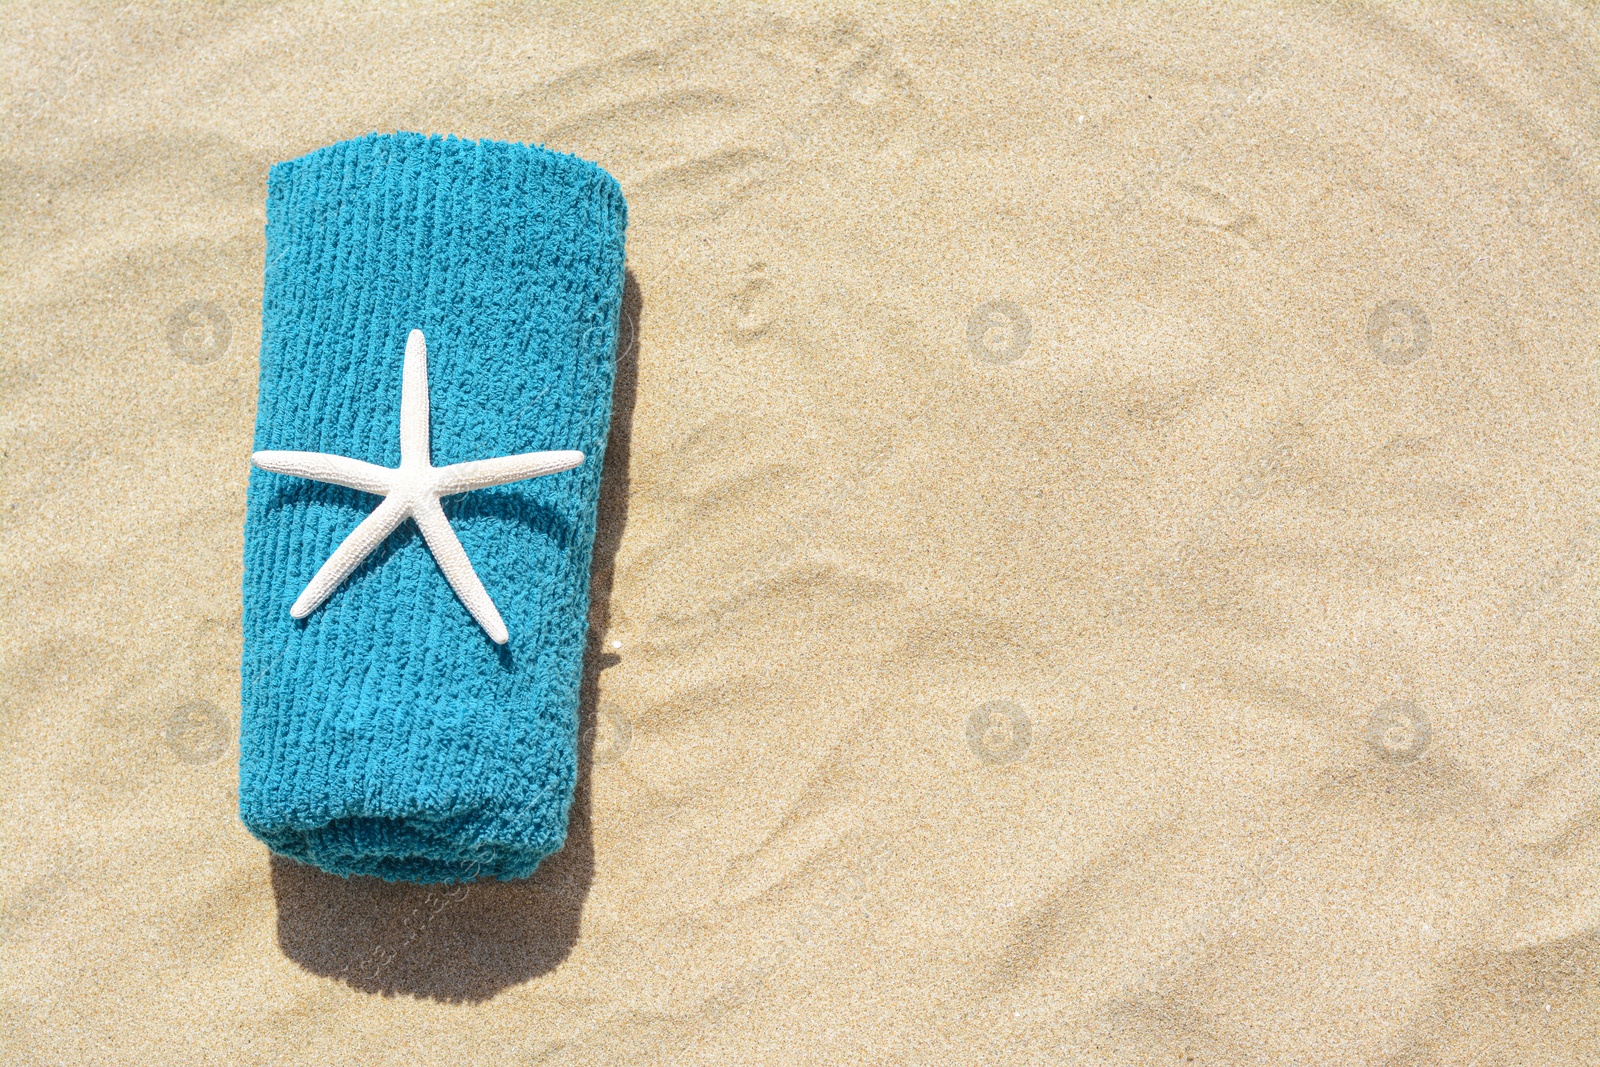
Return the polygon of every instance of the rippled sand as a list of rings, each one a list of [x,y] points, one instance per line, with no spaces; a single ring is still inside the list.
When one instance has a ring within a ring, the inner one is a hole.
[[[333,1063],[1574,1065],[1600,1063],[1600,705],[1596,687],[1596,292],[1600,252],[1600,12],[1568,6],[1374,8],[1349,2],[1258,10],[630,12],[451,5],[386,15],[296,7],[9,6],[5,27],[0,382],[0,699],[4,700],[0,1059],[17,1064]],[[270,164],[345,137],[394,128],[539,142],[596,160],[622,181],[631,205],[626,323],[597,557],[580,789],[568,848],[530,880],[445,890],[341,880],[271,857],[236,820],[240,540],[260,333],[265,178]]]

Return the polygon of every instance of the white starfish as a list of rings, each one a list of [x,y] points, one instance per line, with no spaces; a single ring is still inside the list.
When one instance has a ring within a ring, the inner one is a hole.
[[[506,644],[509,635],[503,620],[475,572],[440,505],[441,497],[572,469],[584,462],[582,451],[547,451],[465,462],[438,468],[431,465],[429,402],[425,339],[421,330],[410,331],[404,355],[400,420],[400,467],[388,468],[346,457],[313,452],[268,450],[254,452],[250,460],[260,469],[348,487],[385,497],[382,503],[352,531],[317,572],[289,610],[292,618],[303,619],[320,606],[383,540],[408,517],[415,519],[442,573],[474,619],[496,644]]]

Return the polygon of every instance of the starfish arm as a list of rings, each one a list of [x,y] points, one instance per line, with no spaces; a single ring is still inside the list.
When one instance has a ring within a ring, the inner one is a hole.
[[[267,450],[253,453],[250,461],[257,467],[264,470],[347,487],[379,495],[386,495],[392,491],[394,483],[394,472],[390,469],[362,461],[340,456],[312,452]]]
[[[574,450],[537,452],[459,463],[435,469],[435,491],[441,496],[499,485],[572,469],[582,464],[585,458],[583,452]]]
[[[492,600],[479,579],[437,500],[431,498],[418,504],[415,513],[417,523],[444,576],[472,616],[496,644],[507,644],[508,631]]]
[[[400,423],[400,437],[402,465],[427,465],[431,462],[429,416],[429,393],[426,344],[423,332],[414,328],[409,334],[404,355]]]
[[[291,607],[290,614],[295,619],[305,618],[325,601],[362,562],[407,516],[409,508],[399,496],[389,496],[349,534],[318,571]]]

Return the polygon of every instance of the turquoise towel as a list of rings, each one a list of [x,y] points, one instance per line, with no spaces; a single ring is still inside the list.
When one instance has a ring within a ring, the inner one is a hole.
[[[493,644],[455,594],[409,519],[307,619],[291,619],[290,606],[322,563],[380,499],[359,491],[251,469],[245,524],[239,805],[243,823],[272,850],[335,873],[430,883],[527,876],[564,843],[576,774],[577,708],[587,624],[589,569],[611,401],[616,331],[624,281],[625,203],[616,180],[591,163],[532,146],[401,133],[344,141],[270,168],[260,381],[254,448],[326,452],[396,468],[403,354],[411,329],[426,334],[434,466],[534,451],[579,449],[588,458],[576,469],[444,499],[444,511],[510,633],[506,646]]]

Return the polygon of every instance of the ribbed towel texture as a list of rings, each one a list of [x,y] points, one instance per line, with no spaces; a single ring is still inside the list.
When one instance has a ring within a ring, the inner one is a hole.
[[[445,499],[444,511],[511,633],[506,647],[493,644],[455,595],[409,519],[316,611],[297,623],[288,608],[321,564],[380,500],[359,491],[251,469],[245,519],[240,818],[270,849],[333,872],[428,883],[525,876],[564,843],[576,774],[577,706],[587,625],[589,571],[613,383],[615,339],[624,280],[625,203],[616,180],[591,163],[534,146],[401,133],[348,140],[273,166],[269,174],[260,384],[254,448],[325,452],[398,467],[402,359],[410,329],[426,334],[434,465],[541,450],[582,450],[588,458],[574,470]]]

